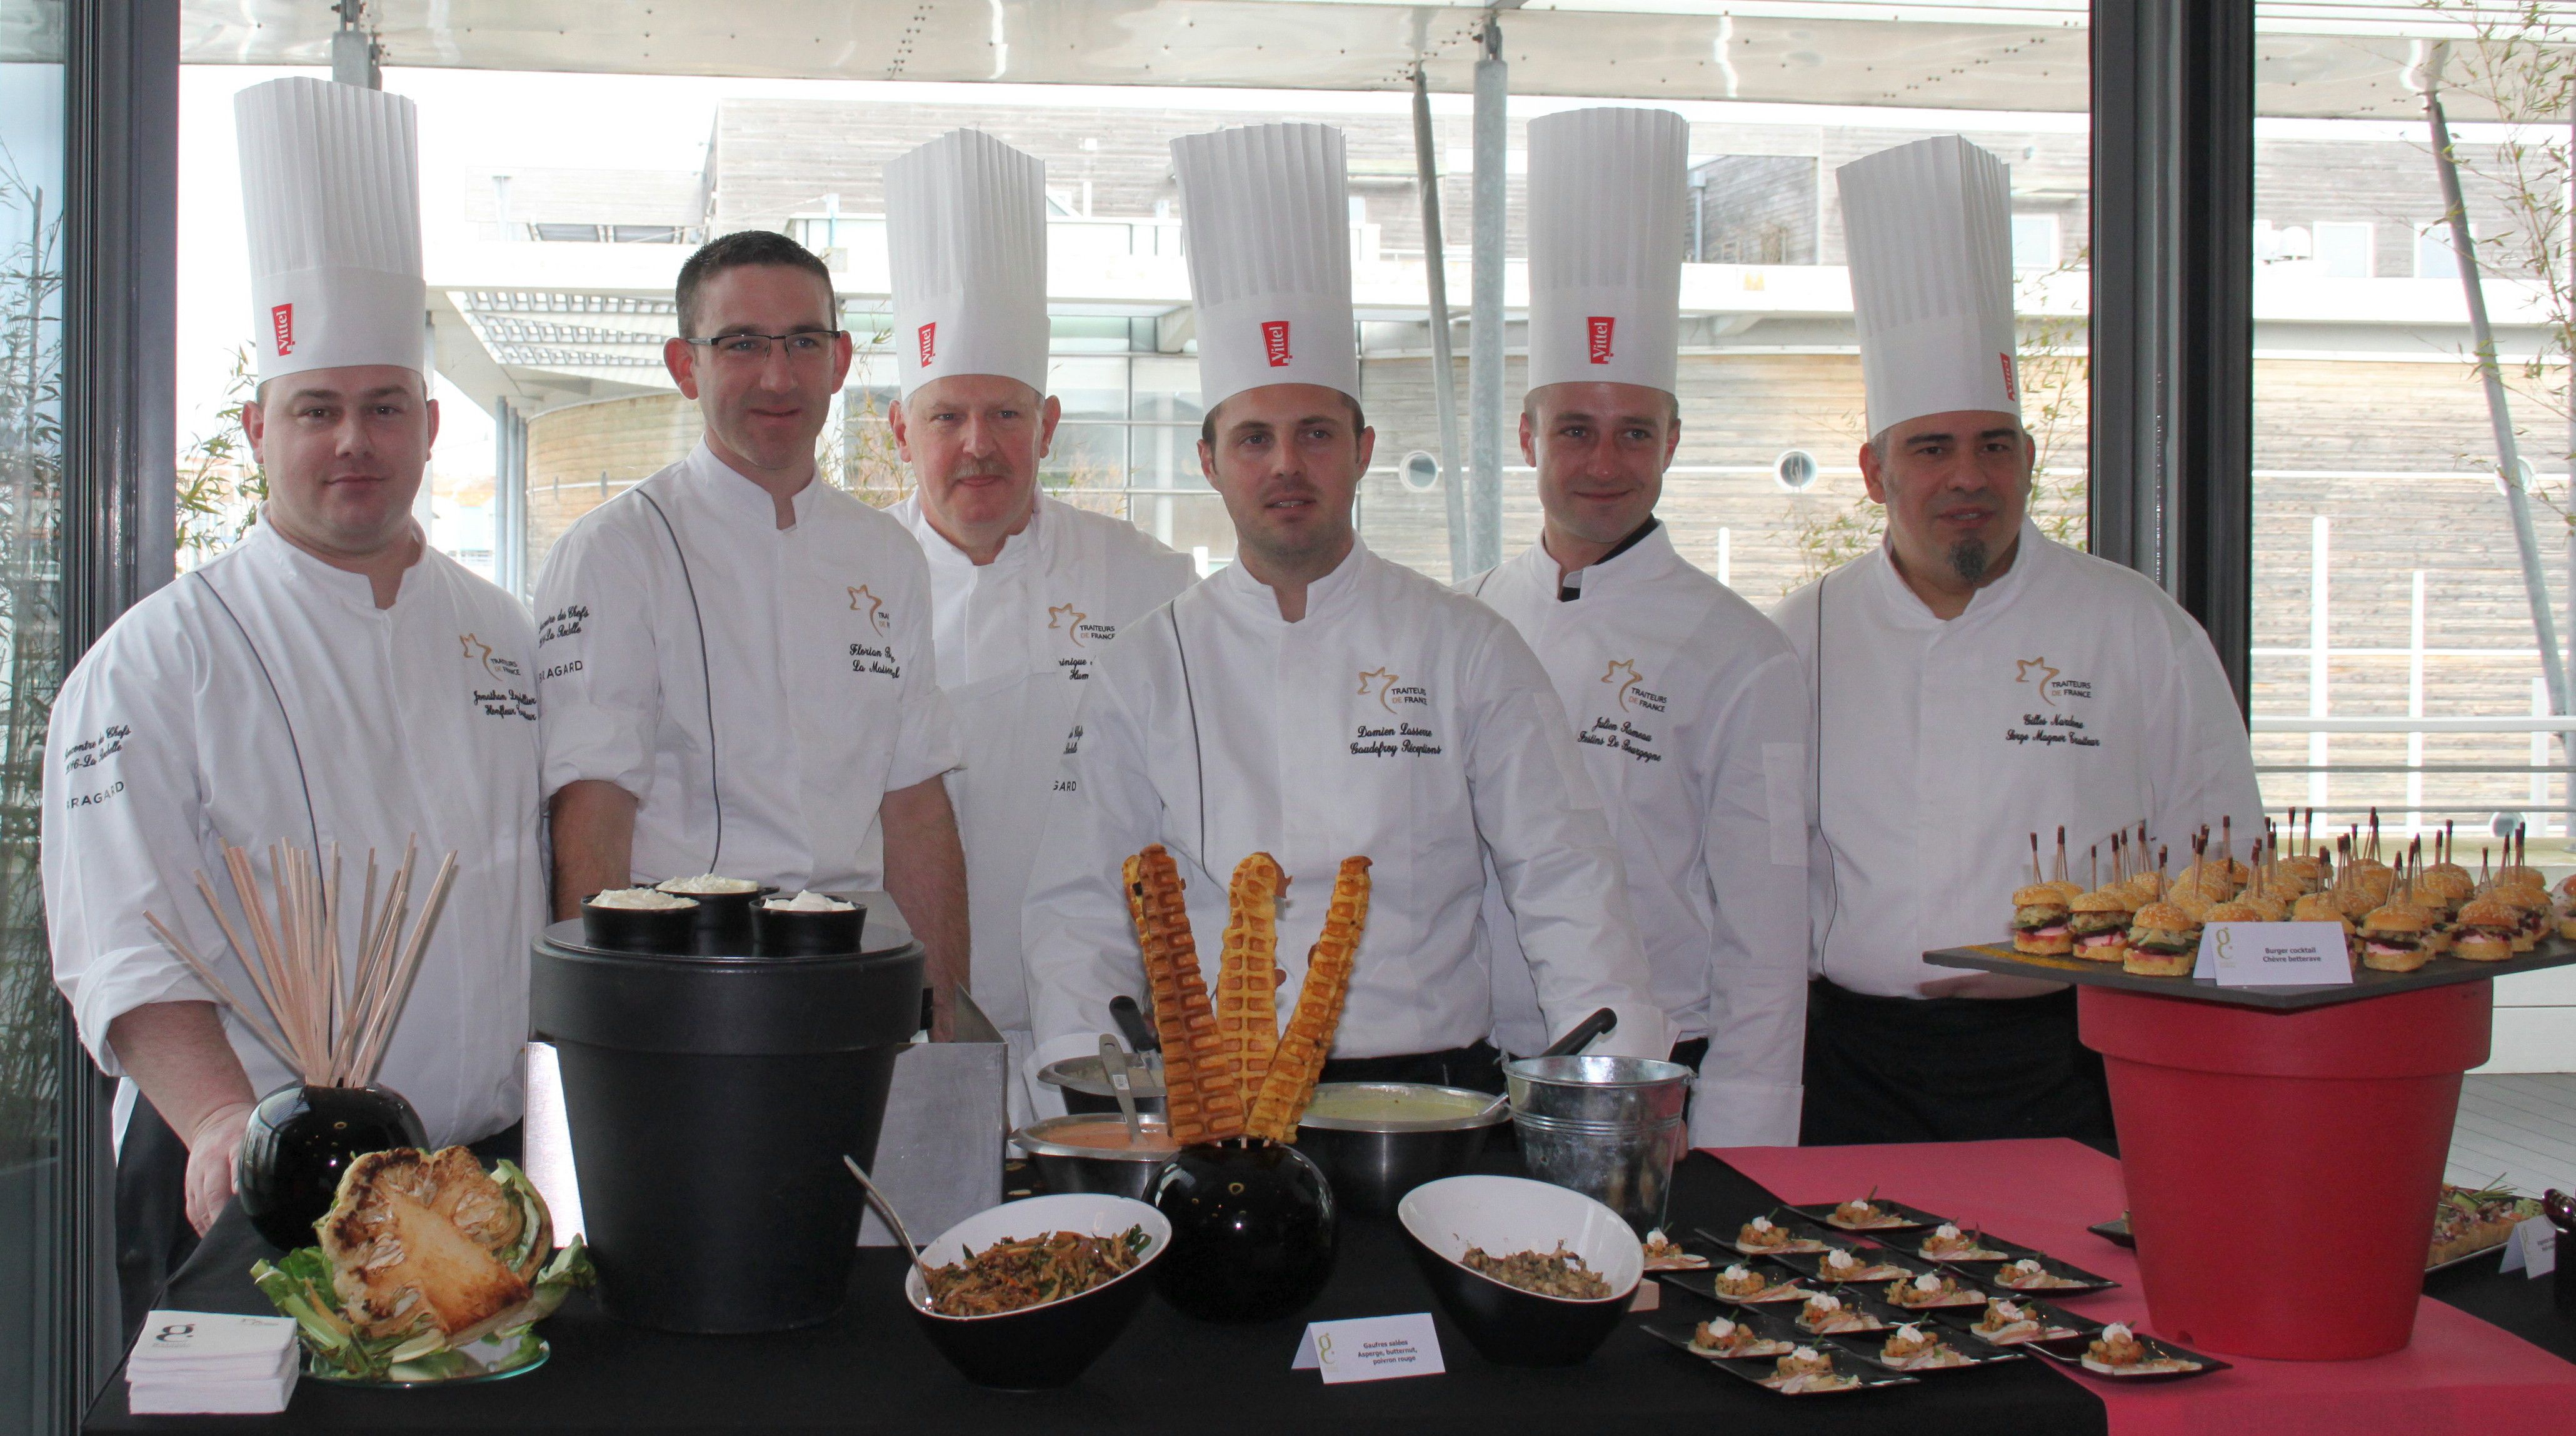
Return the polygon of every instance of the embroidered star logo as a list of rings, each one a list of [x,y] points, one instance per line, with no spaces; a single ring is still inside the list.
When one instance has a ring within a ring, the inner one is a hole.
[[[1069,631],[1069,637],[1075,646],[1082,646],[1081,625],[1088,615],[1069,604],[1052,606],[1048,610],[1050,616],[1049,629],[1056,630],[1060,628]]]
[[[1392,713],[1392,707],[1388,694],[1400,675],[1384,668],[1359,673],[1358,696],[1375,696],[1383,708]]]
[[[1615,684],[1617,700],[1623,712],[1630,710],[1629,693],[1643,680],[1633,660],[1614,660],[1608,663],[1605,673],[1599,681],[1605,684]]]
[[[2016,660],[2017,669],[2016,684],[2030,684],[2036,682],[2045,701],[2055,707],[2055,700],[2051,692],[2051,684],[2059,675],[2062,670],[2048,665],[2044,657],[2025,660]],[[2035,673],[2039,675],[2036,679],[2031,676]]]
[[[851,610],[866,613],[873,630],[882,636],[887,630],[890,622],[883,611],[882,601],[871,593],[867,584],[848,588]]]
[[[493,648],[487,643],[482,643],[475,634],[468,633],[459,635],[462,654],[465,658],[479,662],[489,674],[499,677],[493,666]]]

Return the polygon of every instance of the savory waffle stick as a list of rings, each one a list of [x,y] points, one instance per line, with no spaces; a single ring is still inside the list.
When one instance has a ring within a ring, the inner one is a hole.
[[[1225,932],[1217,1004],[1218,1031],[1222,1052],[1240,1093],[1248,1096],[1258,1088],[1278,1042],[1277,989],[1285,977],[1276,960],[1276,907],[1288,879],[1272,855],[1257,852],[1243,859],[1233,874],[1229,896],[1230,922]]]
[[[1255,1100],[1248,1134],[1293,1144],[1300,1119],[1321,1074],[1347,996],[1357,947],[1365,928],[1370,894],[1369,858],[1351,856],[1340,864],[1324,928],[1310,954],[1308,968],[1294,1015],[1263,1078]]]
[[[1200,967],[1176,864],[1162,845],[1151,845],[1125,863],[1126,887],[1154,1003],[1154,1015],[1165,1060],[1167,1117],[1174,1140],[1183,1145],[1241,1135],[1245,1113],[1241,1092],[1226,1061]]]

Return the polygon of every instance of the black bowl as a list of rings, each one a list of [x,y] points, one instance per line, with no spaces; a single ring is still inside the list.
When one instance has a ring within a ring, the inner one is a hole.
[[[592,947],[623,952],[686,955],[695,951],[698,908],[642,909],[597,906],[586,896],[581,905],[584,941]]]
[[[657,886],[657,890],[696,901],[694,947],[697,956],[751,956],[753,940],[753,912],[756,904],[778,890],[774,885],[758,885],[752,891],[735,893],[671,892],[666,883],[683,879],[671,879]]]
[[[329,1210],[344,1171],[359,1155],[397,1148],[426,1148],[427,1140],[422,1121],[406,1099],[388,1087],[338,1088],[289,1083],[264,1096],[250,1115],[236,1161],[236,1186],[244,1214],[263,1238],[284,1251],[315,1244],[314,1224]]]
[[[1618,1326],[1643,1275],[1643,1249],[1625,1219],[1598,1201],[1566,1188],[1519,1178],[1471,1175],[1430,1182],[1411,1191],[1399,1205],[1398,1216],[1420,1268],[1446,1312],[1487,1360],[1515,1366],[1562,1366],[1584,1362]],[[1509,1286],[1464,1266],[1458,1259],[1470,1245],[1500,1257],[1525,1251],[1552,1252],[1560,1242],[1610,1285],[1611,1296],[1593,1301],[1551,1297]]]
[[[766,896],[750,908],[753,953],[763,956],[834,956],[860,953],[866,907],[844,894],[823,894],[852,904],[850,911],[830,912],[789,911],[771,908]]]
[[[1321,1169],[1293,1147],[1260,1140],[1235,1139],[1185,1147],[1164,1166],[1153,1203],[1172,1225],[1173,1250],[1156,1268],[1156,1289],[1182,1313],[1207,1321],[1256,1322],[1286,1316],[1306,1306],[1329,1280],[1337,1253],[1336,1201]]]
[[[964,1220],[925,1246],[924,1256],[934,1265],[947,1265],[1000,1240],[1031,1237],[1061,1230],[1108,1237],[1141,1225],[1149,1240],[1138,1266],[1108,1282],[1068,1298],[1000,1314],[972,1317],[945,1316],[931,1310],[920,1268],[907,1266],[905,1301],[925,1336],[970,1383],[1009,1390],[1050,1389],[1070,1384],[1115,1341],[1149,1294],[1144,1272],[1158,1263],[1171,1246],[1171,1225],[1146,1204],[1117,1196],[1078,1193],[1043,1196],[1005,1204]]]

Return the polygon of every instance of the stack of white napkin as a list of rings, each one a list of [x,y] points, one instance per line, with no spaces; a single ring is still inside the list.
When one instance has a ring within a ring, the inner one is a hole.
[[[157,1310],[150,1313],[128,1363],[129,1409],[134,1414],[257,1414],[285,1411],[298,1376],[299,1356],[295,1321],[281,1317]]]

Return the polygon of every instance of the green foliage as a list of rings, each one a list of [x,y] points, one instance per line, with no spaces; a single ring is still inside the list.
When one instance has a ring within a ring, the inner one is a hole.
[[[178,457],[175,487],[178,549],[182,568],[193,568],[233,545],[257,520],[259,506],[268,495],[264,468],[250,451],[242,426],[243,411],[257,399],[256,361],[251,346],[245,343],[232,352],[223,403],[212,430],[193,439]]]

